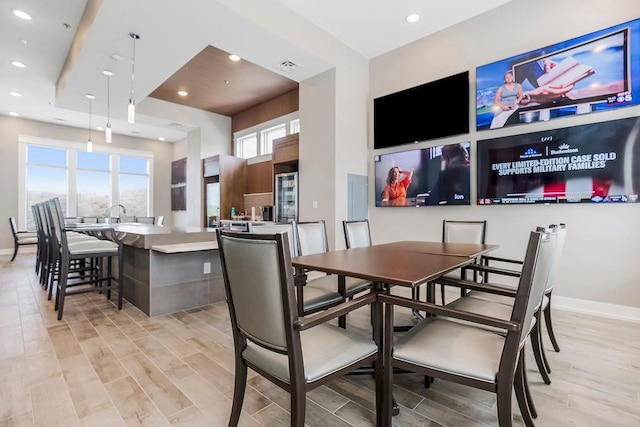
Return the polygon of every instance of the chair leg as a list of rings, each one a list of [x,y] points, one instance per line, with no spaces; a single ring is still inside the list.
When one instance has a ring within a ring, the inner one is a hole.
[[[543,349],[541,345],[540,334],[541,327],[540,326],[540,313],[539,309],[535,316],[537,320],[536,324],[530,334],[532,347],[534,356],[539,372],[542,377],[545,384],[549,385],[551,381],[547,371],[547,367],[544,363],[543,358]]]
[[[10,261],[11,262],[13,262],[16,257],[18,252],[19,244],[16,242],[14,242],[14,252],[12,257]]]
[[[235,372],[234,392],[231,412],[228,427],[237,427],[241,413],[246,388],[247,372],[247,365],[236,355]]]
[[[555,351],[558,352],[561,350],[557,342],[553,329],[551,315],[551,292],[547,294],[549,301],[547,306],[544,311],[545,324],[547,329],[548,334]]]
[[[299,387],[292,387],[291,396],[291,427],[304,427],[305,423],[306,399],[306,395],[303,389]]]
[[[445,285],[441,285],[441,302],[442,306],[445,306]]]
[[[520,411],[526,426],[529,427],[533,427],[534,425],[531,412],[527,400],[525,396],[524,381],[526,381],[524,371],[526,369],[524,366],[524,347],[520,352],[520,354],[516,369],[514,380],[514,388],[516,397]],[[502,425],[502,421],[499,416],[500,425]]]
[[[58,279],[58,284],[56,296],[56,305],[58,312],[58,320],[62,319],[64,303],[65,295],[66,294],[67,280],[69,272],[69,261],[65,262],[61,262],[60,271]]]

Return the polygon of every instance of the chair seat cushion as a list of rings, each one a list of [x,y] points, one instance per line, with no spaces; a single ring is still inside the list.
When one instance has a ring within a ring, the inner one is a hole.
[[[323,324],[300,333],[305,372],[305,379],[308,383],[318,380],[339,370],[346,366],[375,354],[379,349],[370,337],[357,332],[346,330],[333,325]],[[270,374],[287,383],[290,381],[289,373],[288,356],[270,351],[248,341],[247,347],[242,354],[244,359],[260,367]]]
[[[317,288],[325,289],[334,292],[338,292],[338,275],[324,275],[311,280],[307,279],[307,286],[311,285]],[[351,296],[363,291],[371,287],[372,282],[366,280],[350,277],[346,277],[345,281],[345,285],[347,296]]]
[[[429,317],[414,327],[394,343],[393,358],[402,361],[444,372],[461,375],[474,379],[492,383],[496,381],[504,344],[504,337],[493,332],[465,324],[457,323],[446,319]]]
[[[320,308],[336,304],[342,301],[343,299],[342,295],[337,292],[337,285],[335,290],[320,288],[309,284],[304,286],[303,292],[304,310],[307,311],[313,311]]]
[[[115,243],[110,241],[93,239],[94,240],[80,241],[69,243],[68,247],[70,255],[80,255],[87,254],[87,255],[103,253],[110,253],[117,254],[119,249],[119,245]]]
[[[26,235],[27,233],[23,234],[18,234],[18,244],[24,245],[29,244],[34,244],[38,242],[38,238],[36,234],[34,233],[28,233],[28,235]]]

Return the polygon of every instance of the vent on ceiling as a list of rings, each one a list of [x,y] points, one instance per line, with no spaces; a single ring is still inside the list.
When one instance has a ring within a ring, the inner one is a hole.
[[[283,61],[274,67],[286,73],[291,73],[297,70],[298,69],[302,68],[301,66],[289,60],[283,60]]]

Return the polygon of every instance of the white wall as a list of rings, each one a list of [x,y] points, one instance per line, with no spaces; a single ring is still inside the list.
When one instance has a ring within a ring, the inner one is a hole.
[[[373,163],[369,162],[370,190],[370,215],[373,241],[378,242],[406,239],[440,240],[442,219],[488,219],[488,242],[502,245],[495,254],[521,258],[524,252],[528,231],[539,225],[562,222],[568,225],[567,240],[554,296],[640,308],[640,288],[637,281],[640,276],[640,204],[527,206],[456,206],[412,209],[375,208],[373,202]],[[385,55],[373,59],[370,63],[369,160],[373,158],[372,121],[372,99],[380,96],[467,70],[473,83],[476,67],[511,56],[585,34],[640,17],[640,3],[636,0],[617,0],[613,3],[594,0],[514,0],[506,5]],[[394,150],[376,150],[377,153],[471,140],[473,157],[477,140],[640,115],[640,107],[629,107],[618,110],[481,132],[472,131],[467,135],[422,143],[415,147],[398,147]],[[470,98],[472,113],[475,105],[475,88],[472,82]],[[472,182],[472,200],[475,200],[475,182]],[[471,118],[471,127],[475,129],[475,120]]]

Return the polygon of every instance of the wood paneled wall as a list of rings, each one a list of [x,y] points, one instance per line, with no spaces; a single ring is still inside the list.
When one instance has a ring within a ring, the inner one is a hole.
[[[299,89],[295,89],[271,100],[265,102],[242,112],[232,116],[232,132],[236,132],[265,122],[270,120],[299,110]]]

